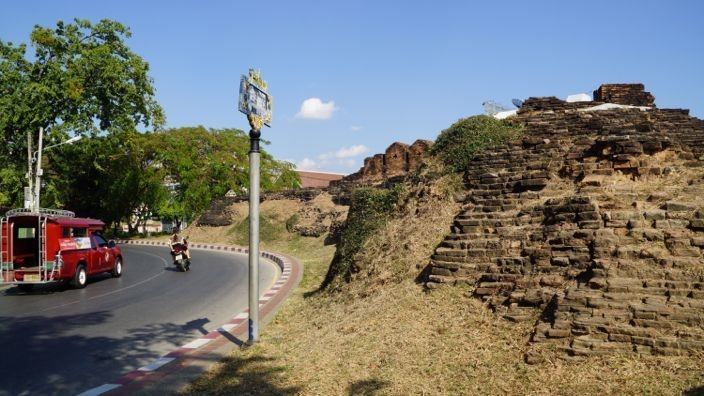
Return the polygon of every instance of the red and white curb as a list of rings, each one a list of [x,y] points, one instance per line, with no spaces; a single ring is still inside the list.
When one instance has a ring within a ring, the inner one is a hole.
[[[236,335],[231,332],[247,325],[249,309],[247,308],[215,330],[176,349],[162,356],[148,364],[125,374],[112,383],[104,384],[82,392],[77,396],[96,396],[112,391],[118,391],[122,387],[138,379],[155,372],[173,362],[184,355],[193,353],[214,341],[224,338],[224,334]],[[278,280],[259,298],[259,309],[268,308],[273,299],[279,295],[282,290],[289,291],[296,280],[292,277],[294,261],[289,258],[272,252],[260,252],[260,256],[273,262],[281,268],[281,274]],[[189,248],[221,251],[244,254],[248,253],[248,249],[236,246],[198,243],[189,243]],[[117,243],[124,244],[150,246],[169,246],[169,242],[137,240],[121,240]],[[300,267],[295,270],[300,271]]]

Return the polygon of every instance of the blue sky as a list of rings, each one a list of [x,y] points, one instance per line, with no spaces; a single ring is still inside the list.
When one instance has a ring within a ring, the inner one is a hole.
[[[34,24],[52,26],[59,20],[111,18],[130,26],[133,35],[128,44],[150,64],[159,102],[164,106],[169,127],[196,125],[249,129],[245,117],[236,110],[238,80],[251,66],[260,69],[274,97],[273,128],[263,130],[263,137],[273,143],[266,148],[277,157],[308,167],[346,174],[358,170],[365,156],[382,151],[393,141],[411,142],[419,138],[431,139],[457,119],[482,112],[481,102],[490,99],[509,106],[512,98],[552,95],[563,98],[572,93],[590,92],[604,82],[643,82],[655,96],[657,106],[690,108],[693,115],[704,117],[704,1],[587,1],[474,2],[466,1],[269,1],[253,2],[217,1],[5,1],[0,4],[0,40],[25,43]]]

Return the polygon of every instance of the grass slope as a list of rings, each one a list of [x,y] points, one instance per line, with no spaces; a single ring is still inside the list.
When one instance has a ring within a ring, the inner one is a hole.
[[[412,191],[399,216],[387,222],[357,258],[367,262],[365,270],[356,274],[352,282],[334,292],[317,292],[335,252],[334,246],[324,246],[324,238],[304,238],[285,232],[285,223],[294,208],[291,203],[271,203],[263,212],[276,239],[263,240],[263,248],[288,253],[301,259],[305,266],[304,278],[298,288],[262,332],[260,343],[245,352],[237,350],[185,390],[183,394],[303,394],[307,395],[380,394],[404,395],[411,394],[565,394],[694,394],[704,391],[704,356],[686,357],[652,357],[612,356],[579,361],[566,361],[550,350],[545,351],[546,362],[527,365],[523,359],[532,326],[532,322],[510,323],[496,316],[479,301],[465,296],[471,288],[447,287],[428,293],[411,278],[426,261],[458,209],[449,199],[434,199],[444,194],[424,187]],[[236,224],[230,228],[195,230],[191,237],[216,242],[234,242],[241,231]]]

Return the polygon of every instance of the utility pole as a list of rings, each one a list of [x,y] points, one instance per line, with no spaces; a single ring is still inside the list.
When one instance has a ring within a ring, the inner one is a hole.
[[[40,201],[41,177],[43,174],[43,170],[41,166],[42,158],[42,152],[45,150],[60,146],[66,144],[71,144],[81,140],[82,136],[81,135],[77,135],[63,142],[45,147],[43,147],[43,127],[39,128],[38,148],[34,153],[36,156],[36,166],[35,175],[36,179],[33,186],[32,179],[32,162],[34,158],[32,154],[32,144],[31,133],[28,131],[28,170],[27,177],[29,181],[29,185],[28,189],[31,202],[28,206],[34,212],[40,212]]]
[[[270,126],[271,120],[271,107],[272,101],[270,95],[266,92],[267,85],[262,79],[259,72],[250,68],[248,76],[243,75],[241,79],[239,97],[239,110],[246,114],[251,128],[250,132],[249,171],[249,249],[248,253],[249,275],[249,296],[248,346],[259,341],[259,214],[260,164],[260,151],[259,147],[262,125]]]
[[[28,186],[25,190],[24,199],[24,208],[34,210],[34,200],[33,198],[34,194],[33,190],[32,153],[32,132],[27,130],[27,143],[28,165],[26,177],[28,180]]]
[[[40,210],[40,194],[41,184],[40,180],[43,173],[41,166],[43,146],[43,127],[40,127],[39,130],[38,147],[37,152],[36,175],[34,199],[34,211],[38,213]]]

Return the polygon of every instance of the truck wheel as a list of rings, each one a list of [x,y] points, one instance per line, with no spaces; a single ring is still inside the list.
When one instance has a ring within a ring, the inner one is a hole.
[[[87,283],[87,273],[84,265],[79,265],[76,270],[72,283],[72,287],[80,289],[85,287]]]
[[[18,288],[23,292],[28,293],[26,292],[30,292],[33,290],[34,284],[17,284]]]
[[[121,258],[117,257],[115,261],[114,267],[112,273],[113,277],[114,277],[118,278],[122,276],[123,267]]]

